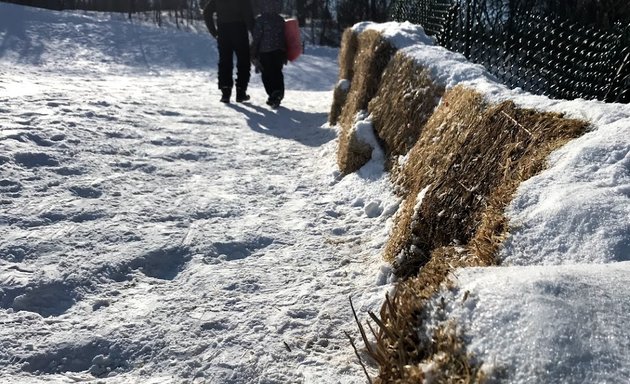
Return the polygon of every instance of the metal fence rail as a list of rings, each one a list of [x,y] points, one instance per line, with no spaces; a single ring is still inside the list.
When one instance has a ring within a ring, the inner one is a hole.
[[[555,16],[544,16],[532,11],[511,10],[497,5],[503,2],[478,0],[395,0],[390,9],[390,19],[398,21],[408,21],[422,25],[427,33],[436,37],[439,44],[451,50],[464,54],[470,61],[484,65],[493,74],[510,87],[519,87],[529,92],[554,98],[569,99],[581,98],[602,100],[608,102],[630,103],[630,26],[619,26],[612,31],[603,31],[590,27],[582,26]]]

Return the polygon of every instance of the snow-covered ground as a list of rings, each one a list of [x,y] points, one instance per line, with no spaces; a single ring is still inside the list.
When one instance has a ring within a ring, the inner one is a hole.
[[[259,75],[252,74],[251,103],[222,105],[216,87],[217,45],[204,28],[190,32],[133,23],[108,15],[54,12],[0,3],[0,382],[21,383],[94,381],[110,383],[362,383],[365,379],[343,331],[357,334],[349,302],[350,295],[363,316],[366,310],[378,310],[386,285],[386,268],[381,272],[380,252],[387,234],[387,222],[398,206],[385,175],[367,169],[361,174],[340,179],[335,166],[336,130],[325,125],[337,74],[337,49],[309,48],[301,59],[285,68],[287,92],[283,108],[269,110]]]
[[[283,107],[276,111],[267,108],[260,78],[254,74],[251,86],[252,103],[221,105],[216,87],[216,45],[202,26],[183,31],[127,22],[122,16],[53,12],[0,3],[0,375],[2,383],[96,382],[109,383],[365,383],[365,379],[343,331],[358,335],[347,298],[351,296],[363,319],[367,310],[377,311],[389,284],[388,268],[379,259],[397,203],[378,157],[357,173],[340,179],[335,166],[336,129],[325,125],[337,76],[336,50],[312,47],[285,71],[288,92]],[[436,306],[435,321],[455,321],[472,352],[492,376],[506,383],[626,383],[630,373],[630,335],[627,331],[630,272],[630,107],[583,101],[561,102],[505,90],[460,57],[428,46],[416,50],[416,60],[431,64],[432,73],[450,86],[463,81],[482,88],[496,100],[510,98],[525,107],[553,110],[589,120],[594,129],[553,154],[549,169],[523,184],[508,211],[513,231],[501,254],[504,267],[457,270],[452,289],[443,291],[447,306]],[[418,27],[389,24],[388,35],[423,33]],[[427,42],[426,35],[397,40],[401,45]]]

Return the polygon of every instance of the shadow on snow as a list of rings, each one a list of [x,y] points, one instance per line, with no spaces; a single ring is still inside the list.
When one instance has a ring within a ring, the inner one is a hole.
[[[323,128],[321,123],[326,121],[327,117],[327,113],[315,113],[293,110],[282,107],[275,111],[252,104],[248,103],[247,108],[238,104],[228,104],[228,106],[245,115],[247,119],[248,126],[253,130],[257,132],[267,134],[281,139],[294,140],[304,145],[312,147],[318,147],[332,140],[336,137],[336,132],[331,129]]]

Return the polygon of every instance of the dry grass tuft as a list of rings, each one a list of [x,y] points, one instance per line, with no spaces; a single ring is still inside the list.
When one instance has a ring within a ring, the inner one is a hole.
[[[479,383],[484,381],[484,374],[480,369],[480,365],[473,362],[473,358],[466,351],[464,343],[454,323],[448,323],[444,326],[440,326],[434,333],[433,340],[432,360],[435,365],[432,369],[432,381],[437,383],[458,384]]]
[[[384,70],[395,52],[395,48],[376,31],[368,30],[358,35],[356,55],[354,57],[352,79],[349,91],[338,120],[341,127],[337,160],[340,170],[344,174],[352,173],[357,170],[368,161],[371,155],[371,150],[366,150],[369,146],[361,142],[356,138],[352,129],[358,112],[367,110],[368,103],[376,93]]]
[[[413,60],[402,53],[397,53],[390,62],[384,72],[379,89],[375,97],[369,102],[369,108],[376,133],[383,142],[386,156],[388,160],[387,168],[391,169],[396,162],[396,158],[407,153],[417,141],[424,126],[433,112],[444,92],[444,87],[433,83],[427,70],[419,67]]]
[[[433,256],[418,275],[400,283],[393,298],[387,297],[380,313],[380,319],[374,319],[379,327],[376,333],[377,344],[370,354],[379,364],[380,370],[376,383],[421,383],[426,378],[426,370],[420,365],[431,363],[431,381],[439,383],[468,383],[479,382],[481,378],[479,367],[466,352],[464,345],[453,324],[441,327],[434,331],[431,338],[422,335],[423,309],[427,302],[437,293],[440,286],[447,279],[450,269],[464,263],[465,258],[459,250],[453,247],[444,247],[433,252]]]

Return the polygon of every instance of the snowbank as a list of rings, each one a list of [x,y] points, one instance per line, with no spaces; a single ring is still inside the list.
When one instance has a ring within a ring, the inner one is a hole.
[[[629,372],[630,340],[624,322],[628,301],[624,294],[630,270],[630,106],[582,100],[555,100],[528,94],[518,89],[511,90],[500,84],[483,67],[467,62],[465,57],[437,46],[419,30],[408,25],[360,23],[353,28],[353,33],[375,30],[399,51],[391,62],[402,61],[401,55],[414,61],[418,71],[426,71],[434,85],[444,87],[445,96],[436,103],[436,111],[448,115],[448,106],[443,103],[455,89],[467,89],[481,95],[490,108],[499,108],[499,117],[513,113],[500,107],[512,103],[519,109],[585,121],[589,131],[564,145],[549,156],[546,169],[520,184],[509,204],[504,205],[506,238],[495,253],[496,260],[502,267],[453,269],[448,288],[444,285],[428,308],[439,308],[443,297],[448,305],[440,312],[429,312],[429,323],[436,327],[453,321],[488,378],[513,383],[538,382],[622,382]],[[418,104],[430,105],[429,92],[414,92],[403,82],[391,82],[386,70],[375,99],[388,87],[400,89],[401,97],[385,99],[382,104],[396,100],[392,107],[405,112],[414,97],[425,97]],[[447,261],[453,265],[471,264],[465,257],[458,238],[453,238],[453,257]],[[512,115],[505,119],[505,128],[532,134],[527,124]],[[378,120],[372,113],[377,110],[371,101],[362,114],[361,125],[348,131],[366,130],[366,122]],[[465,182],[450,191],[465,199],[479,187]],[[392,163],[403,168],[411,161],[407,153]],[[415,190],[427,191],[425,187],[445,180],[429,180]],[[421,119],[402,123],[399,129],[406,129],[405,124],[425,124]],[[464,134],[450,136],[450,141],[464,140]],[[391,141],[384,140],[386,153],[393,146]],[[411,212],[416,205],[414,194],[409,205]],[[462,133],[470,126],[462,124]],[[436,133],[434,141],[443,139]],[[374,140],[364,139],[365,144]]]

